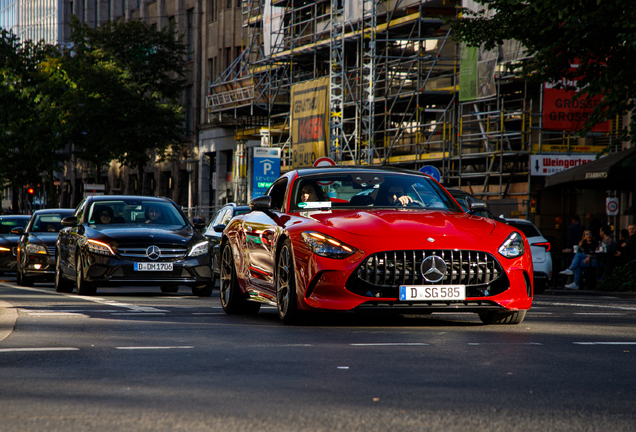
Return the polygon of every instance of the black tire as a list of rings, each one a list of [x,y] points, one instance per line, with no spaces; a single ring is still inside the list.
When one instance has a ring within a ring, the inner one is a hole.
[[[87,282],[84,278],[83,265],[82,260],[80,255],[78,254],[77,260],[76,271],[76,286],[77,294],[84,296],[90,296],[96,294],[96,287],[94,284]]]
[[[215,284],[214,279],[213,281],[200,287],[192,287],[192,293],[194,296],[203,297],[210,297],[213,291],[213,288]]]
[[[279,317],[284,324],[297,324],[300,318],[300,313],[298,306],[296,291],[295,276],[293,259],[291,247],[289,240],[285,240],[279,252],[276,267],[276,289],[277,305]]]
[[[33,278],[27,277],[23,274],[22,268],[19,262],[16,266],[16,270],[17,272],[16,276],[17,284],[21,286],[30,287],[34,286],[34,282]]]
[[[220,286],[219,286],[222,308],[228,314],[256,314],[260,308],[260,303],[246,301],[241,295],[236,273],[236,270],[232,254],[231,246],[228,241],[224,245],[221,253],[220,276]]]
[[[160,288],[162,293],[177,293],[179,289],[179,285],[175,284],[164,284],[166,285],[161,285]]]
[[[479,315],[482,322],[487,325],[494,324],[502,324],[513,325],[520,324],[524,319],[526,315],[527,310],[519,310],[521,311],[507,312],[490,312]]]

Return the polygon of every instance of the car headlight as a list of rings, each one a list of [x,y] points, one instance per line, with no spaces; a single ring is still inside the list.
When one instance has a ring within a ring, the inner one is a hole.
[[[108,244],[94,240],[88,240],[87,243],[88,250],[93,253],[103,255],[116,255],[112,249]]]
[[[498,251],[501,255],[507,258],[515,258],[523,255],[525,251],[523,239],[521,235],[516,232],[512,232],[502,244],[499,248]]]
[[[27,253],[34,254],[47,254],[47,248],[41,245],[31,244],[27,244],[25,250]]]
[[[341,259],[348,257],[354,253],[354,249],[333,238],[317,232],[304,232],[300,234],[304,241],[311,250],[317,255],[330,258]]]
[[[201,242],[197,244],[192,247],[188,256],[192,257],[201,256],[207,254],[208,252],[209,243],[206,240],[205,242]]]

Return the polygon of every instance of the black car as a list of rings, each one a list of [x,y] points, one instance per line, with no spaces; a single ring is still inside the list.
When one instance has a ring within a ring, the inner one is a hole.
[[[33,286],[34,279],[42,279],[53,280],[55,273],[55,246],[59,232],[62,227],[61,220],[73,214],[74,209],[47,209],[35,211],[26,227],[15,227],[12,232],[20,237],[17,250],[17,281],[20,286]]]
[[[235,203],[228,203],[221,208],[211,219],[204,233],[205,237],[210,241],[212,247],[215,275],[219,275],[220,252],[220,248],[223,230],[234,216],[247,213],[251,211],[248,205],[238,205]]]
[[[63,229],[59,233],[57,244],[55,286],[57,292],[71,292],[75,286],[79,295],[93,295],[99,286],[160,286],[162,292],[177,292],[180,285],[190,286],[195,296],[210,296],[214,285],[209,241],[202,234],[198,233],[178,206],[167,198],[136,196],[89,196],[81,202],[73,215],[62,220]]]
[[[16,256],[17,252],[17,247],[20,235],[12,233],[12,230],[19,227],[24,228],[32,217],[28,215],[0,215],[0,274],[7,271],[11,272],[16,270],[17,260]]]

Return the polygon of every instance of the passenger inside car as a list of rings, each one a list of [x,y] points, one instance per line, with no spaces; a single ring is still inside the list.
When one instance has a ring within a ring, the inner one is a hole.
[[[326,200],[324,193],[322,189],[315,181],[307,181],[302,184],[300,190],[298,202],[321,202]]]
[[[108,224],[112,222],[113,216],[113,212],[111,208],[106,206],[101,206],[96,208],[96,213],[97,217],[96,218],[97,222],[96,223],[104,224]]]
[[[146,217],[146,222],[144,223],[150,223],[159,224],[164,223],[161,208],[157,206],[151,206],[146,209],[145,215]]]

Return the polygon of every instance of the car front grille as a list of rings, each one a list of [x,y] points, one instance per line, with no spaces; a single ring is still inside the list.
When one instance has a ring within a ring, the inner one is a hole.
[[[348,280],[346,285],[347,289],[361,295],[377,297],[396,297],[400,285],[418,286],[435,285],[467,285],[467,296],[478,297],[493,295],[508,288],[508,279],[496,258],[490,254],[480,251],[456,250],[401,250],[376,253],[366,258]],[[443,278],[437,282],[430,282],[424,279],[420,268],[424,259],[430,256],[438,256],[444,260],[447,270]]]
[[[161,255],[156,261],[168,261],[181,259],[185,257],[187,253],[187,247],[183,245],[161,244],[154,244],[161,250]],[[119,245],[117,249],[119,255],[123,258],[139,260],[149,260],[146,254],[148,247],[153,245],[140,246],[138,243],[134,245]]]
[[[50,255],[55,255],[56,247],[54,246],[47,246],[47,254]]]

